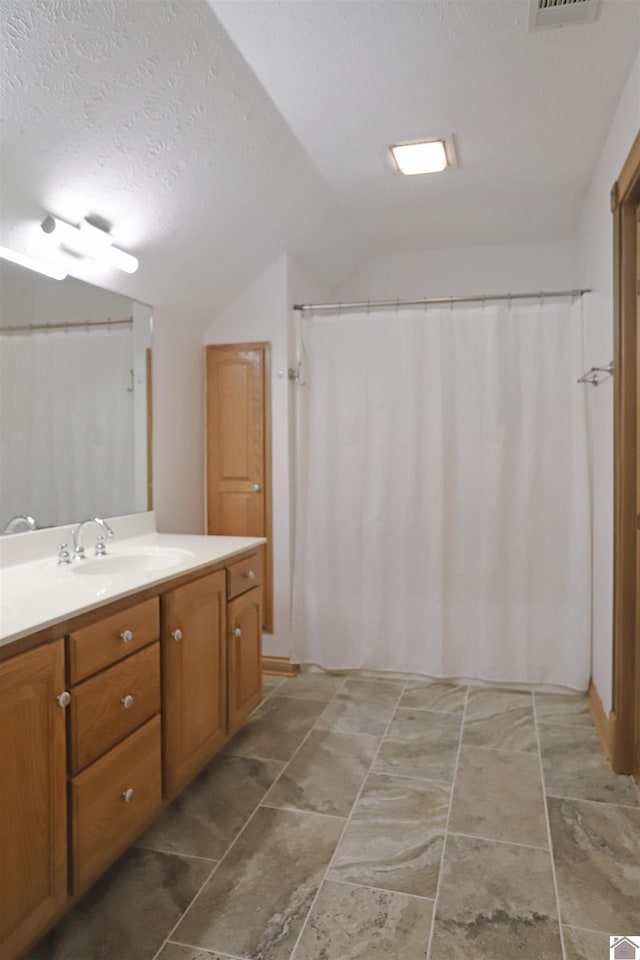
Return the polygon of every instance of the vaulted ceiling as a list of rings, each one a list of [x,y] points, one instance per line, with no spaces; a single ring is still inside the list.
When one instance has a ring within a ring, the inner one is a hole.
[[[92,213],[108,222],[119,245],[140,257],[140,271],[130,277],[70,259],[69,273],[146,301],[175,309],[210,311],[229,300],[285,250],[290,250],[331,285],[373,254],[430,248],[571,238],[588,183],[639,44],[640,1],[605,0],[595,24],[531,33],[528,29],[528,0],[420,0],[254,2],[205,0],[5,0],[2,5],[0,243],[36,255],[48,249],[38,225],[47,211],[73,222]],[[390,165],[385,147],[394,142],[454,134],[459,165],[436,176],[403,178]]]

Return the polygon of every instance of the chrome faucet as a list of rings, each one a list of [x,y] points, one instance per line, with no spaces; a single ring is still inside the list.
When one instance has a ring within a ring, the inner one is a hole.
[[[31,531],[34,531],[38,529],[38,525],[34,518],[28,515],[15,515],[8,523],[4,529],[4,534],[10,534],[15,532],[17,527],[23,524]]]
[[[85,559],[85,551],[82,542],[82,533],[85,526],[90,523],[95,523],[102,527],[107,539],[111,539],[115,536],[113,530],[105,520],[98,517],[86,519],[71,530],[72,534],[74,547],[73,554],[74,560],[78,561]],[[104,555],[106,551],[103,543],[101,551],[96,550],[97,555]]]

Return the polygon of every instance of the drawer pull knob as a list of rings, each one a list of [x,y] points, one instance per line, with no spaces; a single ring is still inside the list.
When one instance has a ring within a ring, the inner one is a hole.
[[[179,629],[175,629],[177,630],[171,631],[171,637],[177,641],[178,641],[182,640],[183,636],[183,632]]]
[[[249,570],[246,574],[247,579],[251,580],[255,580],[256,576],[255,572],[253,570]]]
[[[64,691],[56,697],[57,702],[61,708],[66,708],[70,704],[71,700],[71,695],[68,691]]]
[[[242,631],[240,627],[236,627],[233,632],[234,637],[239,638],[242,636]]]
[[[122,799],[127,803],[131,803],[135,796],[135,791],[133,788],[129,788],[122,793]]]
[[[125,643],[130,643],[133,639],[133,632],[127,629],[120,633],[120,639]]]
[[[260,484],[258,483],[254,483],[252,486],[253,493],[254,492],[260,492],[261,488]]]
[[[130,695],[127,695],[121,699],[121,703],[123,704],[124,708],[128,709],[132,707],[134,702],[134,697]]]

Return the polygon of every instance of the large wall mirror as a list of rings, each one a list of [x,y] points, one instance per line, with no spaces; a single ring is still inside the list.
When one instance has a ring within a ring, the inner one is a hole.
[[[150,360],[151,354],[151,307],[72,278],[54,281],[4,261],[0,261],[0,534],[28,529],[22,520],[11,525],[12,518],[22,515],[33,517],[40,528],[82,520],[90,516],[109,517],[152,509]]]

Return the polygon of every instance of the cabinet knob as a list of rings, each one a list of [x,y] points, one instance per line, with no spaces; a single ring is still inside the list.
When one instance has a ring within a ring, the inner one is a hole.
[[[236,627],[233,632],[234,637],[239,638],[242,636],[242,631],[240,627]]]
[[[121,698],[121,703],[123,704],[124,708],[128,709],[132,707],[134,702],[134,697],[130,695],[126,695],[125,697]]]
[[[260,484],[258,483],[254,483],[252,486],[253,491],[256,492],[260,492],[261,488]]]
[[[253,570],[249,570],[245,575],[249,580],[253,580],[256,578],[256,574]]]
[[[120,639],[125,643],[130,643],[133,639],[133,632],[127,629],[120,633]]]
[[[122,799],[127,803],[131,803],[135,796],[135,791],[132,787],[127,789],[121,795]]]
[[[71,700],[71,695],[68,691],[64,691],[56,697],[56,699],[60,707],[65,708],[70,704]]]
[[[183,632],[179,629],[175,629],[177,630],[171,631],[171,637],[177,641],[178,641],[182,640],[183,636]]]

